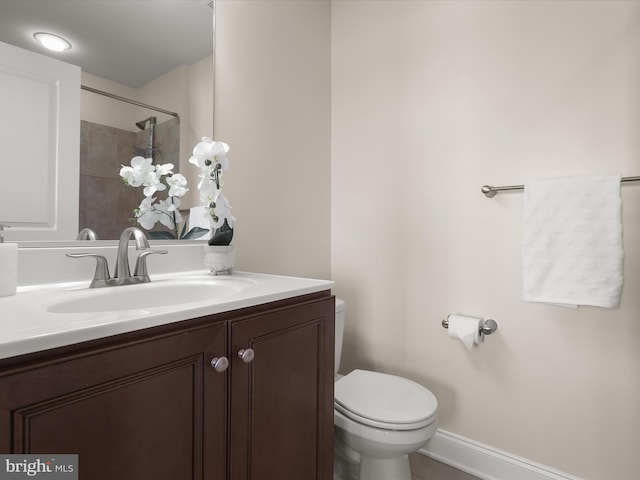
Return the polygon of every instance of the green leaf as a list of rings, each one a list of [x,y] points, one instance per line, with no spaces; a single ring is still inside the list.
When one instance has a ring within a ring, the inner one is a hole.
[[[222,232],[216,232],[209,241],[208,244],[212,246],[215,245],[223,246],[230,245],[233,237],[233,230]]]
[[[166,231],[151,231],[149,232],[148,233],[150,238],[153,239],[159,240],[176,239],[174,235],[170,232]]]
[[[181,238],[182,239],[196,239],[201,237],[207,233],[209,232],[209,230],[204,228],[198,227],[193,227],[190,231],[185,234],[183,228],[183,232]]]
[[[233,229],[228,224],[226,218],[223,225],[215,231],[211,238],[208,242],[209,245],[217,245],[219,246],[230,245],[233,237]]]

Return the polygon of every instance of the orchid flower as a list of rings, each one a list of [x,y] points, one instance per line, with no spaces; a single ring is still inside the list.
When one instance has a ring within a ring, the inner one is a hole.
[[[228,160],[226,155],[230,149],[226,143],[214,141],[207,137],[203,137],[201,142],[197,143],[193,151],[193,156],[189,158],[189,162],[197,166],[203,171],[212,165],[219,163],[221,166],[222,171],[227,171],[229,167]]]
[[[120,175],[126,184],[133,187],[144,186],[143,193],[145,197],[139,206],[134,212],[137,221],[144,229],[151,230],[157,222],[174,231],[172,237],[178,238],[177,225],[183,220],[179,211],[180,199],[188,191],[186,178],[182,175],[173,172],[174,167],[172,163],[153,165],[153,159],[136,156],[132,159],[130,166],[121,166]],[[194,228],[182,238],[196,238],[206,233],[206,229]],[[167,190],[167,185],[169,189],[167,198],[156,203],[155,193]]]
[[[166,185],[161,182],[161,177],[156,173],[148,174],[143,184],[145,187],[143,191],[145,197],[150,197],[154,195],[158,191],[162,191],[166,190]]]
[[[174,197],[180,197],[185,195],[188,190],[187,185],[187,181],[185,177],[181,174],[174,174],[167,179],[167,184],[170,186],[169,191],[169,196]]]
[[[138,222],[144,229],[150,230],[155,224],[159,219],[158,213],[152,204],[157,199],[150,197],[145,197],[138,208],[135,212],[135,215]]]
[[[210,207],[211,223],[214,228],[221,228],[226,220],[230,228],[233,228],[233,223],[235,219],[231,213],[231,207],[226,197],[218,190],[219,194],[215,200],[209,204]]]
[[[153,159],[137,156],[131,159],[131,166],[121,166],[120,175],[129,186],[136,187],[141,186],[147,177],[147,174],[154,172],[155,168],[152,164]]]
[[[203,137],[201,141],[194,146],[193,154],[189,161],[200,169],[198,188],[200,192],[200,201],[207,206],[209,222],[215,232],[209,243],[213,245],[228,245],[233,235],[233,226],[235,219],[231,213],[231,207],[228,201],[221,192],[222,180],[222,173],[229,169],[227,154],[230,149],[226,143],[214,141],[207,137]]]
[[[169,175],[169,174],[173,175],[173,171],[174,165],[171,163],[165,163],[167,164],[158,165],[155,167],[155,171],[158,176]]]
[[[179,211],[180,202],[179,198],[175,197],[170,197],[166,199],[159,202],[158,209],[162,212],[175,223],[179,223],[182,221],[182,217]],[[161,218],[161,223],[170,228],[173,226],[166,224]]]

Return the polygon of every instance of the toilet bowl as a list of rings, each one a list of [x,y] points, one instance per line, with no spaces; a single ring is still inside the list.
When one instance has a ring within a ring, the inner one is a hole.
[[[421,385],[403,377],[365,370],[355,370],[344,376],[336,374],[340,362],[345,309],[344,302],[336,298],[336,366],[334,408],[334,480],[411,480],[408,455],[424,446],[435,433],[437,426],[437,399],[430,391]]]

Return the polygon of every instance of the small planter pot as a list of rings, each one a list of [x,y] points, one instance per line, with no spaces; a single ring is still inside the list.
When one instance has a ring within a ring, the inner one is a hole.
[[[235,251],[234,246],[210,246],[208,245],[204,247],[204,264],[209,268],[212,275],[217,275],[223,273],[232,274],[235,262]]]

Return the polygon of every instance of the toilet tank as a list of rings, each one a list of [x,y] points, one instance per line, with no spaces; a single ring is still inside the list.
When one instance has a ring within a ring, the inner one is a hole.
[[[337,298],[335,300],[335,358],[334,375],[338,372],[340,366],[342,349],[346,306],[344,300]]]

